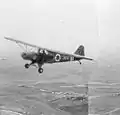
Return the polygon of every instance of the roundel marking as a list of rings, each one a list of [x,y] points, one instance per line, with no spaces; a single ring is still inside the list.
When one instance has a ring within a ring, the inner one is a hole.
[[[56,54],[55,58],[55,62],[56,60],[57,62],[61,60],[61,58],[60,54]]]

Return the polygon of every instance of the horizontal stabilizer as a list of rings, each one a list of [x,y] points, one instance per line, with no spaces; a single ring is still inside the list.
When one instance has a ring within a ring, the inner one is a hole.
[[[93,59],[92,58],[84,57],[83,58],[83,59],[92,61]]]

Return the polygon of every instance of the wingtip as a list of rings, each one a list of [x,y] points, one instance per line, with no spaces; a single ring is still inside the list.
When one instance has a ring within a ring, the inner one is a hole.
[[[8,37],[6,36],[4,36],[4,39],[8,39]]]
[[[9,40],[13,40],[13,38],[8,36],[4,36],[4,39]]]

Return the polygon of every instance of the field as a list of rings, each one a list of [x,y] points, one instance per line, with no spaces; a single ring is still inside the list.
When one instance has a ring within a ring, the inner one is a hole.
[[[10,111],[15,112],[17,112],[11,114],[15,114],[19,113],[20,114],[39,115],[37,114],[50,115],[80,115],[80,114],[84,115],[88,115],[88,104],[87,102],[83,102],[79,99],[74,101],[70,98],[68,99],[67,95],[71,96],[75,94],[84,94],[88,92],[88,88],[86,84],[87,82],[87,77],[84,78],[80,77],[80,74],[86,75],[86,73],[81,73],[82,69],[83,68],[77,68],[81,66],[74,64],[67,64],[65,67],[65,64],[58,64],[54,65],[49,65],[45,66],[44,71],[45,72],[41,75],[38,74],[35,68],[30,68],[29,70],[25,70],[23,66],[18,66],[14,65],[6,67],[2,66],[0,70],[1,75],[0,76],[0,105],[1,114],[6,112],[7,111],[10,115]]]
[[[46,65],[44,68],[44,73],[41,75],[38,74],[35,68],[31,68],[27,70],[24,69],[22,64],[18,66],[9,64],[7,62],[2,66],[0,68],[0,106],[1,114],[7,112],[10,114],[10,111],[12,111],[12,114],[35,115],[41,114],[42,115],[89,115],[87,114],[94,115],[94,114],[101,115],[108,115],[110,114],[115,115],[119,115],[120,113],[119,89],[120,87],[119,81],[120,81],[118,76],[120,72],[113,71],[113,68],[108,68],[103,66],[100,68],[97,67],[97,65],[89,63],[85,63],[81,66],[78,64],[64,64]],[[84,94],[87,98],[83,99],[79,96]],[[74,94],[79,95],[76,99]],[[5,64],[10,66],[6,68]],[[114,75],[114,78],[111,76]]]

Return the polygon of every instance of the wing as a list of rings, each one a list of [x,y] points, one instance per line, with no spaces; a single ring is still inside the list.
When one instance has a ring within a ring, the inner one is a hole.
[[[40,47],[32,44],[29,44],[29,43],[18,40],[16,40],[10,37],[3,37],[6,39],[12,41],[16,43],[18,43],[29,46],[36,48],[37,48],[44,49]]]
[[[75,57],[77,60],[85,59],[86,60],[93,60],[93,59],[85,57],[86,56],[81,56],[79,55],[66,53],[58,51],[57,51],[50,49],[44,48],[36,45],[30,44],[29,43],[18,40],[16,40],[10,37],[3,37],[6,39],[12,41],[16,43],[18,43],[32,47],[42,50],[46,50],[48,53],[48,54],[53,56],[54,58],[55,59],[51,61],[50,59],[49,63],[62,62],[70,61],[74,61]]]
[[[3,37],[6,39],[12,41],[16,43],[18,43],[32,47],[39,49],[48,51],[50,53],[58,54],[71,55],[71,54],[66,53],[54,50],[41,47],[36,45],[30,44],[29,43],[18,40],[14,39],[10,37]]]

